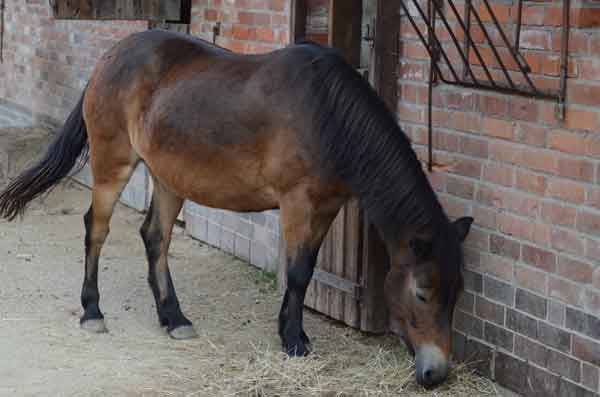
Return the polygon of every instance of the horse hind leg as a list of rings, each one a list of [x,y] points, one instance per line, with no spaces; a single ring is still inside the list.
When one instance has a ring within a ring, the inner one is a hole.
[[[154,177],[154,189],[150,208],[140,231],[146,250],[149,268],[148,281],[155,299],[157,312],[160,324],[167,327],[167,331],[173,339],[188,339],[197,336],[191,323],[182,313],[169,270],[167,257],[174,224],[183,204],[183,200],[163,185]]]
[[[107,179],[94,176],[96,181],[92,190],[92,203],[84,218],[86,232],[85,239],[85,272],[81,295],[81,303],[85,312],[80,320],[81,327],[86,330],[98,333],[107,332],[103,315],[99,307],[98,274],[98,267],[100,254],[109,231],[110,221],[115,205],[118,200],[134,169],[134,164],[123,167],[116,178]]]

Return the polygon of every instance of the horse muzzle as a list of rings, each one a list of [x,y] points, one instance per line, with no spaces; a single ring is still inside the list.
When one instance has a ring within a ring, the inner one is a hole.
[[[415,358],[416,366],[416,374],[417,382],[421,385],[428,388],[433,387],[443,382],[447,378],[448,372],[448,360],[441,350],[436,346],[431,344],[428,344],[417,347]]]

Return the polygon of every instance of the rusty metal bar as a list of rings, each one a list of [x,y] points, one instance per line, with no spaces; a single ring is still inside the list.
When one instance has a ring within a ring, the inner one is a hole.
[[[400,2],[405,14],[424,46],[431,59],[428,86],[428,170],[433,171],[433,88],[438,78],[444,83],[472,89],[479,89],[507,94],[557,101],[557,117],[564,119],[565,115],[565,101],[568,72],[568,39],[570,24],[569,18],[570,0],[563,0],[563,24],[561,48],[560,81],[560,90],[549,91],[542,91],[538,89],[528,75],[532,71],[519,50],[522,21],[523,0],[518,0],[514,46],[510,43],[490,5],[488,0],[483,1],[493,23],[527,83],[527,87],[517,86],[510,76],[509,72],[478,11],[473,4],[472,0],[465,0],[465,21],[459,14],[453,0],[448,0],[449,5],[465,35],[462,49],[457,37],[444,14],[440,0],[428,0],[427,6],[427,17],[417,0],[413,0],[416,10],[425,23],[428,31],[427,39],[409,11],[405,1]],[[471,35],[471,16],[473,16],[477,24],[481,29],[498,64],[499,68],[505,76],[508,86],[496,82]],[[464,65],[462,72],[463,78],[459,79],[455,70],[435,31],[437,15],[441,19],[459,53]],[[474,73],[469,60],[469,53],[471,45],[487,77],[487,81],[479,81]],[[450,70],[453,80],[445,77],[440,68],[440,54]],[[470,76],[472,82],[468,81]]]
[[[433,169],[433,128],[432,124],[433,112],[432,108],[433,96],[433,88],[434,82],[437,82],[438,76],[436,72],[437,69],[433,67],[433,64],[437,64],[439,61],[439,48],[433,44],[433,38],[436,34],[435,27],[436,15],[433,3],[438,0],[428,0],[427,6],[428,19],[430,27],[428,29],[428,39],[429,44],[432,48],[435,58],[432,57],[430,61],[428,85],[428,107],[427,111],[428,129],[428,169],[431,173]],[[444,78],[442,77],[440,72],[440,79]]]
[[[5,24],[5,0],[1,0],[0,5],[0,63],[4,63],[4,46]]]
[[[455,80],[459,80],[458,76],[451,62],[448,57],[435,33],[431,37],[433,40],[434,45],[438,48],[442,56],[446,62]],[[413,0],[413,4],[414,3],[422,19],[426,22],[428,29],[431,29],[431,26],[424,12],[418,3],[418,0]],[[409,15],[409,19],[413,17]]]
[[[459,16],[457,16],[457,20],[462,27],[465,34],[464,41],[464,49],[467,59],[469,59],[470,45],[471,41],[472,41],[470,33],[471,22],[470,5],[472,0],[465,0],[464,8],[465,18],[465,23],[462,22]],[[463,79],[467,79],[467,72],[466,67],[463,71]],[[454,7],[454,3],[450,2],[451,7]],[[492,77],[490,75],[488,78]],[[456,10],[455,13],[456,16]]]
[[[519,59],[519,55],[511,45],[498,20],[496,16],[490,6],[488,0],[483,0],[483,4],[484,3],[492,19],[502,38],[515,60],[524,77],[532,90],[537,92],[537,89],[529,77],[527,72],[521,63]],[[489,44],[493,44],[491,40]]]
[[[517,49],[519,48],[520,38],[521,28],[522,14],[523,4],[523,0],[518,0],[517,13],[516,20],[517,18],[517,24],[515,30],[515,41],[514,48]]]
[[[490,45],[491,50],[496,58],[507,81],[511,88],[516,88],[516,87],[509,74],[494,44],[492,39],[484,25],[479,14],[471,3],[471,8],[474,15],[486,38]]]
[[[449,85],[454,85],[474,89],[479,89],[494,92],[513,95],[518,96],[542,99],[549,100],[557,100],[559,96],[558,92],[547,92],[539,91],[533,92],[522,90],[524,89],[506,87],[498,85],[499,86],[492,86],[480,83],[481,84],[474,84],[469,82],[461,81],[453,81],[441,78],[442,82]]]
[[[566,116],[565,98],[566,96],[566,88],[568,73],[568,44],[570,25],[570,0],[564,0],[563,11],[563,28],[561,42],[561,64],[560,89],[558,99],[558,116],[560,120],[564,120]]]
[[[434,7],[433,14],[434,19],[436,17],[436,11],[440,14],[441,20],[444,25],[448,31],[467,69],[473,81],[477,83],[478,81],[473,72],[471,68],[468,60],[463,52],[460,47],[460,44],[454,33],[451,28],[438,3],[434,0],[432,2]]]
[[[491,84],[495,86],[496,84],[482,56],[477,47],[473,41],[471,37],[470,30],[470,15],[469,18],[468,26],[465,25],[461,19],[458,11],[452,1],[449,1],[449,4],[459,23],[465,34],[465,43],[467,43],[467,49],[470,49],[469,45],[472,46],[479,61],[485,72],[487,77]],[[466,5],[468,4],[469,8],[472,5],[471,0],[467,0]],[[469,10],[469,16],[470,14],[470,8]]]

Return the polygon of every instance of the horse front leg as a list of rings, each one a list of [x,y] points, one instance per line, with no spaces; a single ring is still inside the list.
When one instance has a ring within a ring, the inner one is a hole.
[[[309,339],[303,328],[303,306],[307,288],[312,278],[317,257],[318,249],[314,249],[300,250],[294,259],[288,259],[288,283],[287,288],[282,305],[279,318],[279,328],[283,346],[288,355],[293,356],[304,356],[308,354],[308,349]]]
[[[279,316],[279,332],[284,350],[291,356],[306,356],[309,352],[308,347],[309,339],[303,328],[303,307],[307,288],[312,278],[318,252],[324,237],[344,200],[339,197],[327,197],[310,195],[306,189],[301,189],[285,196],[285,200],[280,204],[281,210],[281,220],[286,247],[287,267],[287,287],[282,304]]]

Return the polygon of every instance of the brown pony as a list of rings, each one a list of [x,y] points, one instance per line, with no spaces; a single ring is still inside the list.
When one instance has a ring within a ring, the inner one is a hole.
[[[0,196],[0,215],[11,220],[24,211],[26,204],[64,179],[87,148],[94,178],[91,207],[85,216],[85,272],[81,300],[84,311],[80,326],[95,332],[106,332],[100,305],[97,281],[99,254],[109,231],[109,223],[115,204],[138,162],[144,162],[152,174],[154,188],[151,206],[141,229],[149,266],[149,283],[155,298],[159,321],[173,338],[182,339],[195,336],[191,323],[182,313],[169,271],[167,256],[173,226],[185,198],[208,206],[237,211],[258,211],[279,208],[289,267],[288,285],[279,316],[279,331],[285,351],[294,356],[305,356],[309,340],[303,329],[303,302],[321,243],[340,207],[353,195],[357,197],[385,241],[392,265],[384,287],[392,318],[398,322],[410,349],[416,353],[417,381],[429,387],[447,378],[452,314],[462,284],[461,267],[463,260],[461,245],[471,226],[471,217],[450,222],[437,199],[408,140],[375,92],[335,51],[312,43],[302,43],[265,55],[241,56],[192,37],[155,30],[132,35],[118,44],[99,61],[83,95],[43,159],[12,182]]]

